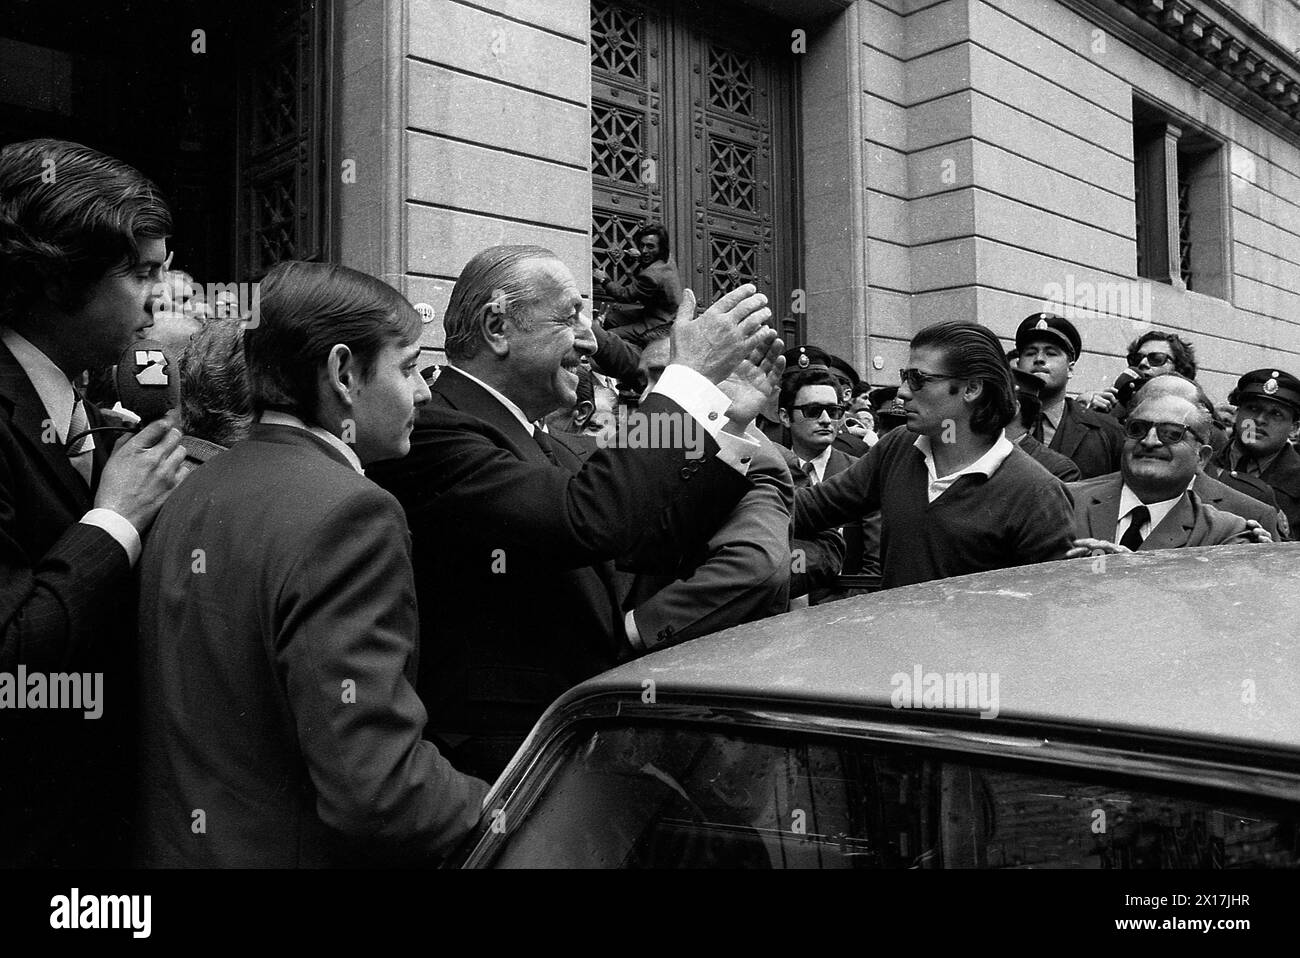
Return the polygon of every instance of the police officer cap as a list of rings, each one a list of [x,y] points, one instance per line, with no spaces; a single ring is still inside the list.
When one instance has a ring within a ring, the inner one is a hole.
[[[1072,361],[1077,359],[1081,351],[1081,337],[1074,325],[1063,317],[1049,313],[1035,313],[1025,318],[1018,326],[1015,339],[1017,350],[1022,350],[1032,342],[1045,341],[1058,345],[1065,349]]]
[[[1300,379],[1286,372],[1273,368],[1265,368],[1249,372],[1241,377],[1235,389],[1228,399],[1236,405],[1249,396],[1257,396],[1283,403],[1300,415]]]

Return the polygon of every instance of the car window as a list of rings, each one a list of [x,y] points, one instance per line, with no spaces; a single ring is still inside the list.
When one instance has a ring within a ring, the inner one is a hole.
[[[562,746],[545,783],[522,810],[506,810],[491,858],[494,867],[617,868],[712,867],[743,868],[958,868],[971,867],[1156,868],[1293,867],[1300,864],[1295,805],[1261,811],[1240,795],[1179,794],[1178,786],[979,760],[878,745],[854,739],[710,730],[701,726],[619,725],[584,729]]]

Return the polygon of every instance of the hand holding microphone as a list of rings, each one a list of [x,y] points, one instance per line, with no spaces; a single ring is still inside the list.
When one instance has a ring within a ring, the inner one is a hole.
[[[95,497],[95,506],[112,510],[123,516],[143,535],[166,498],[181,479],[186,450],[181,444],[181,432],[175,427],[180,399],[179,371],[160,343],[144,340],[133,344],[122,354],[117,365],[116,382],[121,405],[142,417],[139,431],[129,439],[118,444],[104,468]],[[99,427],[103,430],[131,431],[129,427]]]
[[[1093,396],[1091,402],[1092,406],[1102,412],[1111,412],[1116,405],[1128,405],[1136,388],[1142,382],[1142,377],[1138,370],[1129,367],[1120,374],[1113,385]]]

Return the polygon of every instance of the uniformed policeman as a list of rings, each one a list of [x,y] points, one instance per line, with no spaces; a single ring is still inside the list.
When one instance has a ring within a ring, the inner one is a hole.
[[[1233,440],[1220,456],[1219,463],[1232,475],[1242,474],[1259,478],[1273,488],[1279,506],[1286,515],[1293,537],[1300,521],[1300,454],[1287,442],[1300,421],[1300,379],[1282,370],[1266,368],[1252,371],[1241,377],[1229,400],[1237,406]]]

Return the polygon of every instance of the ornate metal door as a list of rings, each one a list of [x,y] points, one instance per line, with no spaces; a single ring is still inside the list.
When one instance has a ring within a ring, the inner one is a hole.
[[[794,143],[796,122],[792,56],[788,45],[789,29],[749,10],[735,11],[716,4],[703,7],[678,0],[656,4],[599,0],[592,3],[592,99],[593,263],[618,277],[636,265],[631,235],[646,221],[664,222],[683,281],[705,302],[740,283],[753,281],[773,302],[775,315],[781,316],[795,286],[799,243],[796,215],[797,189]],[[802,331],[786,327],[787,338]]]

